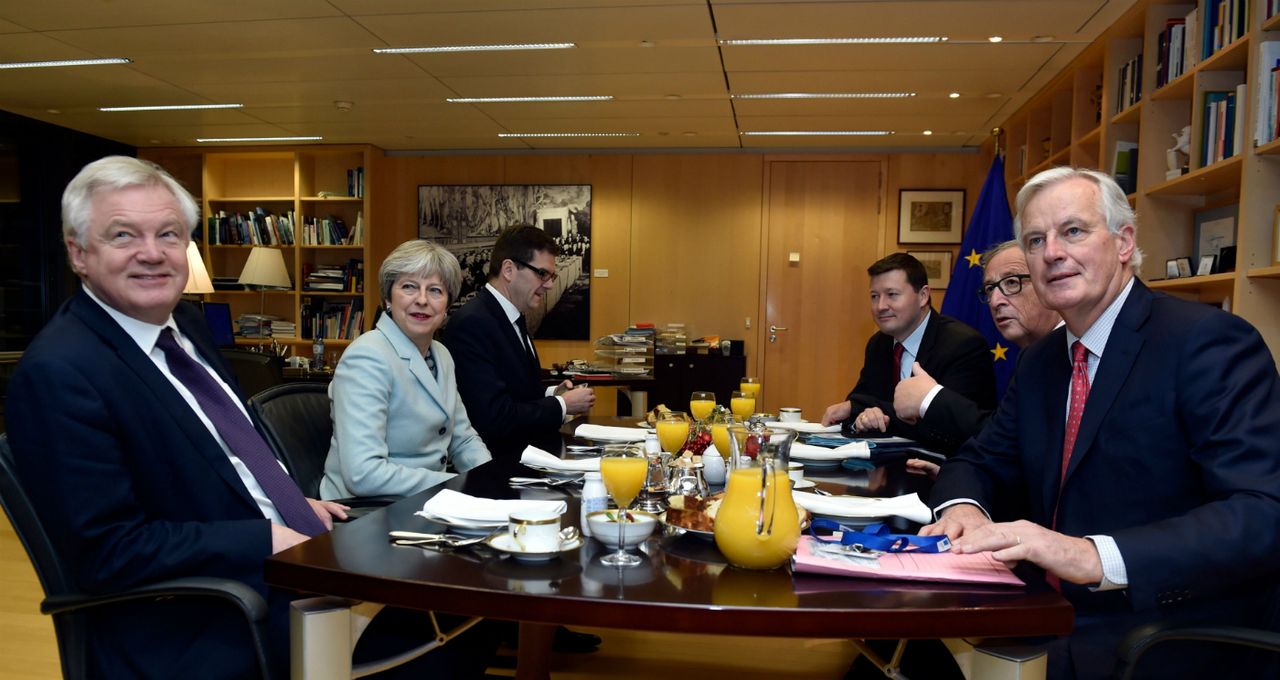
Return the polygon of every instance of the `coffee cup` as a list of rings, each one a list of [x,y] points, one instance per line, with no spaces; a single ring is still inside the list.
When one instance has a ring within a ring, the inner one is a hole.
[[[790,461],[788,464],[788,478],[795,482],[801,482],[804,478],[804,468],[803,463],[796,461]]]
[[[559,551],[561,544],[560,530],[561,526],[561,514],[552,511],[538,510],[524,510],[510,513],[508,529],[514,543],[520,551],[528,553],[549,553]]]
[[[779,418],[780,422],[801,422],[801,409],[793,407],[783,407],[779,409]]]

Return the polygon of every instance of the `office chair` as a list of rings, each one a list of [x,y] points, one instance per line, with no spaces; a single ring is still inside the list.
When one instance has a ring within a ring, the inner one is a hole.
[[[1162,622],[1139,627],[1130,632],[1119,648],[1120,662],[1117,675],[1121,680],[1130,680],[1136,671],[1141,657],[1155,646],[1162,643],[1205,642],[1270,651],[1274,653],[1280,653],[1280,633],[1268,630],[1229,626],[1180,626],[1174,622]],[[1236,653],[1225,649],[1223,653]]]
[[[236,378],[242,394],[252,395],[283,383],[283,359],[269,352],[254,352],[246,349],[224,348],[220,351]]]
[[[0,433],[0,501],[31,561],[45,593],[40,610],[53,618],[63,676],[70,680],[79,680],[101,675],[100,670],[90,667],[90,641],[95,635],[88,613],[119,603],[151,600],[157,602],[179,598],[221,601],[240,609],[249,631],[263,679],[271,680],[265,649],[267,603],[256,591],[239,581],[209,577],[191,577],[163,581],[112,594],[94,595],[78,592],[15,473],[13,456],[5,435]]]
[[[319,491],[333,431],[327,385],[316,383],[289,383],[271,387],[254,395],[248,403],[260,422],[267,441],[305,495],[310,498],[319,498]],[[363,511],[350,513],[353,517],[398,500],[394,495],[358,498],[338,499],[337,502]]]

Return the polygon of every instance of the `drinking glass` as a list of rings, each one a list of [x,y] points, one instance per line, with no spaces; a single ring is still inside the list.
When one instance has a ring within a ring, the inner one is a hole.
[[[706,391],[694,391],[690,398],[690,412],[697,421],[705,421],[711,413],[716,404],[714,393]]]
[[[753,377],[744,377],[740,379],[739,390],[749,395],[756,400],[757,410],[763,410],[763,405],[761,401],[762,382],[757,378]]]
[[[644,485],[648,467],[642,448],[634,445],[609,445],[604,448],[601,460],[601,475],[607,490],[618,506],[618,544],[615,552],[606,556],[601,560],[603,564],[620,568],[638,565],[642,561],[639,557],[627,553],[623,545],[625,512]]]
[[[741,422],[726,412],[721,414],[712,419],[711,428],[712,441],[718,452],[727,460],[731,454],[730,443],[730,438],[728,432],[728,427],[739,424]]]
[[[656,421],[655,427],[661,447],[673,455],[677,454],[688,438],[690,424],[686,413],[678,411],[669,411]]]
[[[752,393],[744,391],[734,391],[731,396],[730,405],[732,413],[740,419],[744,420],[750,417],[756,411],[756,400]]]

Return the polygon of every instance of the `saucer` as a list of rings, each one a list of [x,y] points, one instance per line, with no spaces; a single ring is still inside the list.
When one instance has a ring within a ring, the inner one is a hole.
[[[580,536],[563,543],[558,551],[546,552],[524,552],[517,546],[510,533],[498,533],[485,542],[488,546],[519,561],[532,563],[549,561],[566,552],[576,550],[583,545],[583,540]]]
[[[792,488],[796,490],[800,490],[812,488],[816,486],[816,482],[808,479],[802,479],[798,481],[793,480],[792,484]]]

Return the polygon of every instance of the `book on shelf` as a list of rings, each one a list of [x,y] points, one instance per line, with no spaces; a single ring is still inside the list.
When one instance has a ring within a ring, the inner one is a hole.
[[[360,335],[364,321],[363,299],[358,298],[342,299],[303,297],[301,323],[304,340],[319,337],[327,339],[354,339]]]
[[[364,168],[358,165],[356,168],[347,170],[347,194],[349,197],[364,198]]]
[[[1227,91],[1208,91],[1204,92],[1202,140],[1202,167],[1207,166],[1233,156],[1239,151],[1243,138],[1244,115],[1237,115],[1238,106],[1236,102],[1245,100],[1246,85],[1242,83],[1233,90]]]
[[[272,332],[273,323],[284,321],[278,316],[263,314],[241,314],[236,321],[239,331],[238,335],[247,338],[268,338],[273,337]]]
[[[1113,166],[1113,177],[1127,195],[1136,192],[1136,187],[1138,152],[1138,144],[1131,142],[1117,141]]]
[[[312,266],[304,263],[303,270],[303,291],[312,291],[363,293],[363,261],[354,258],[343,264],[323,264]]]
[[[349,245],[356,246],[363,245],[364,236],[363,213],[357,213],[355,229],[351,229],[342,218],[331,215],[323,218],[304,218],[302,230],[303,245]]]
[[[1205,0],[1204,5],[1204,25],[1202,29],[1202,43],[1201,56],[1206,59],[1244,35],[1247,30],[1248,0]]]
[[[1178,78],[1183,72],[1183,41],[1185,29],[1185,18],[1172,18],[1167,20],[1165,29],[1158,34],[1157,42],[1156,87],[1157,89]]]
[[[294,244],[294,212],[289,211],[283,215],[269,213],[259,207],[247,213],[229,213],[223,210],[208,216],[206,222],[209,245],[262,245],[285,246]]]
[[[1277,99],[1280,92],[1280,41],[1265,41],[1259,45],[1260,75],[1256,95],[1255,108],[1257,112],[1255,121],[1254,140],[1256,145],[1266,144],[1280,136],[1278,125],[1280,120],[1277,116]]]
[[[1199,9],[1193,8],[1184,18],[1184,32],[1183,61],[1184,69],[1191,68],[1198,64],[1200,58],[1201,44],[1199,26]]]
[[[1120,67],[1117,89],[1117,107],[1115,113],[1123,112],[1141,100],[1142,92],[1142,54],[1139,53]]]

